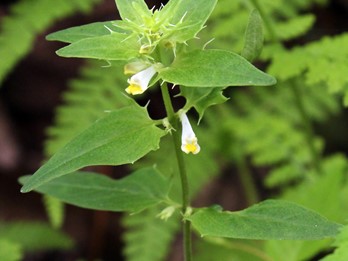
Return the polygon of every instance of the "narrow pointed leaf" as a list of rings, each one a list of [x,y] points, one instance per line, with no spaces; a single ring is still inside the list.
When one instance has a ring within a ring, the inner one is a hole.
[[[315,240],[324,238],[333,237],[337,234],[341,225],[329,221],[317,213],[298,205],[286,201],[276,200],[268,200],[241,211],[233,212],[222,211],[215,208],[208,208],[200,210],[188,218],[192,223],[193,227],[203,236],[225,237],[230,238],[265,240]]]
[[[109,34],[91,38],[87,38],[74,42],[67,46],[57,51],[57,55],[64,57],[91,58],[95,59],[112,60],[127,60],[135,57],[139,54],[138,51],[140,47],[138,42],[135,37],[130,37],[126,34],[116,33],[117,32],[109,33]]]
[[[251,85],[260,86],[274,85],[276,82],[275,78],[259,70],[242,57],[234,53],[222,50],[197,50],[192,52],[186,53],[177,57],[171,66],[164,69],[159,73],[163,80],[179,85],[182,85],[192,87],[216,87],[239,86],[247,86]]]
[[[75,172],[50,181],[41,186],[36,189],[38,192],[52,196],[70,204],[85,208],[100,210],[117,211],[124,211],[137,212],[149,207],[157,204],[163,201],[167,195],[169,188],[170,182],[161,175],[158,171],[153,168],[145,168],[135,172],[120,180],[114,180],[104,175],[86,172]],[[20,182],[25,183],[29,177],[21,177]]]
[[[160,139],[166,132],[156,127],[154,123],[148,116],[146,109],[135,105],[120,109],[110,113],[105,117],[96,122],[76,137],[57,153],[44,165],[25,182],[21,192],[27,192],[53,179],[75,171],[83,167],[94,165],[118,165],[132,163],[145,155],[152,150],[158,149]]]
[[[262,50],[264,37],[263,36],[263,32],[262,19],[257,9],[254,9],[251,13],[249,18],[249,22],[246,30],[245,37],[245,43],[241,55],[249,61],[252,61],[256,59],[260,55]]]
[[[96,37],[106,35],[110,35],[110,30],[117,32],[118,32],[119,29],[113,25],[114,21],[108,21],[106,22],[97,22],[84,25],[80,26],[73,27],[63,30],[52,33],[46,36],[46,39],[52,41],[59,41],[63,42],[70,43],[76,42],[83,39],[88,38]]]

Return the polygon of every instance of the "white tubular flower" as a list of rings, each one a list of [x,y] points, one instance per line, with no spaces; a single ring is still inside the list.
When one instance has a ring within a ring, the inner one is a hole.
[[[135,74],[129,79],[128,80],[129,86],[125,89],[128,94],[136,95],[141,94],[148,89],[149,82],[156,73],[154,66],[150,66],[150,67]]]
[[[179,115],[182,125],[182,141],[181,150],[187,154],[191,152],[191,153],[196,154],[200,152],[200,147],[198,143],[196,142],[198,141],[195,134],[185,113],[184,113],[179,114]]]

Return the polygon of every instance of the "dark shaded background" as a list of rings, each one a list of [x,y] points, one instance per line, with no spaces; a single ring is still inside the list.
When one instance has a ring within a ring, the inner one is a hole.
[[[54,109],[61,101],[61,95],[67,85],[67,80],[77,75],[78,69],[82,64],[83,60],[59,58],[54,52],[63,45],[59,43],[45,41],[45,35],[51,32],[73,26],[92,22],[117,19],[118,15],[113,0],[105,0],[96,7],[90,16],[79,14],[58,22],[37,38],[33,50],[21,61],[7,78],[0,90],[0,219],[5,221],[22,220],[47,220],[40,195],[34,193],[20,194],[17,178],[25,174],[32,173],[39,167],[43,157],[42,149],[45,136],[45,128],[53,122]],[[96,212],[68,206],[66,213],[67,217],[63,229],[76,240],[76,248],[68,253],[60,252],[47,252],[30,255],[24,260],[75,260],[80,257],[87,258],[91,260],[97,257],[107,260],[122,260],[121,254],[122,244],[120,238],[122,230],[119,225],[120,214],[104,212]],[[316,8],[312,9],[317,16],[317,21],[315,26],[308,35],[296,41],[287,44],[300,44],[319,38],[325,34],[332,35],[344,32],[348,26],[348,1],[342,0],[335,0],[325,9]],[[226,170],[227,174],[214,181],[200,196],[200,201],[219,203],[229,209],[237,209],[242,206],[236,200],[242,194],[239,190],[236,175],[230,175],[231,170]],[[318,126],[316,130],[326,136],[328,143],[328,151],[343,150],[347,151],[348,143],[338,138],[345,137],[348,129],[347,112],[333,119],[329,127],[322,128]],[[16,1],[2,0],[0,4],[0,18],[8,13],[8,6]],[[179,252],[180,242],[178,241],[171,255],[171,260],[181,260]],[[101,170],[116,175],[122,175],[122,170],[106,168]],[[152,6],[157,1],[147,1]],[[337,130],[343,133],[337,135]]]

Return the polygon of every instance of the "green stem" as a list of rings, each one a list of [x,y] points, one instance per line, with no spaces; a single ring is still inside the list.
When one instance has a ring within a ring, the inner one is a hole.
[[[189,205],[189,187],[187,175],[182,151],[181,150],[181,137],[178,131],[179,123],[179,119],[175,115],[175,114],[170,97],[167,84],[163,83],[161,87],[162,96],[169,121],[172,125],[174,129],[172,135],[175,151],[176,156],[179,170],[182,189],[182,212],[184,216],[187,212]],[[183,223],[183,240],[185,261],[192,261],[192,248],[191,227],[191,223],[184,218]]]
[[[319,175],[322,171],[320,161],[320,153],[316,150],[315,145],[315,137],[312,125],[311,124],[310,118],[307,113],[304,106],[303,98],[297,85],[296,82],[291,82],[290,87],[294,97],[300,117],[301,117],[305,132],[307,144],[311,155],[313,166]],[[274,30],[273,22],[269,16],[267,16],[263,8],[258,0],[250,0],[254,6],[259,12],[270,35],[272,41],[283,46],[283,45],[278,36],[275,29]]]

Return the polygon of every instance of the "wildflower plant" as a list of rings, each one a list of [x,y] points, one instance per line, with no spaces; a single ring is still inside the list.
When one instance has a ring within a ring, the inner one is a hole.
[[[197,111],[201,120],[206,109],[212,105],[222,103],[227,100],[222,94],[223,89],[232,86],[270,86],[276,83],[275,78],[258,69],[242,56],[226,50],[208,49],[206,44],[197,49],[193,49],[190,43],[197,37],[215,7],[217,0],[170,0],[164,7],[149,9],[144,0],[116,0],[116,4],[122,20],[95,23],[71,28],[51,34],[46,39],[69,43],[66,47],[58,50],[57,54],[63,57],[74,57],[104,60],[112,66],[115,61],[124,65],[124,73],[130,76],[121,90],[115,87],[114,92],[123,92],[130,97],[126,99],[127,106],[116,110],[105,112],[105,115],[70,141],[30,177],[24,177],[20,180],[23,184],[22,192],[37,191],[57,198],[65,202],[79,206],[92,209],[138,213],[156,205],[161,206],[162,211],[156,214],[160,218],[166,220],[176,213],[180,213],[182,222],[185,261],[192,260],[191,241],[192,227],[200,236],[244,239],[301,240],[312,240],[336,236],[340,225],[329,221],[315,212],[293,203],[280,200],[268,200],[237,212],[224,211],[219,207],[195,208],[190,205],[190,185],[187,179],[191,168],[185,166],[186,157],[199,157],[200,151],[204,151],[205,144],[200,142],[192,127],[189,111],[193,108]],[[81,171],[84,167],[96,165],[120,165],[134,163],[152,151],[160,149],[160,139],[168,135],[172,136],[174,149],[179,172],[172,174],[180,177],[182,191],[181,200],[171,198],[172,180],[169,173],[162,173],[155,167],[146,167],[136,171],[119,180],[114,180],[99,174]],[[160,90],[165,108],[166,118],[153,120],[148,114],[147,107],[142,107],[133,99],[140,95],[151,95],[148,88]],[[253,59],[260,49],[259,37],[250,37],[250,31],[243,56]],[[176,112],[173,107],[169,88],[180,88],[180,95],[186,98],[186,104]],[[255,23],[258,29],[260,19],[250,19]]]

